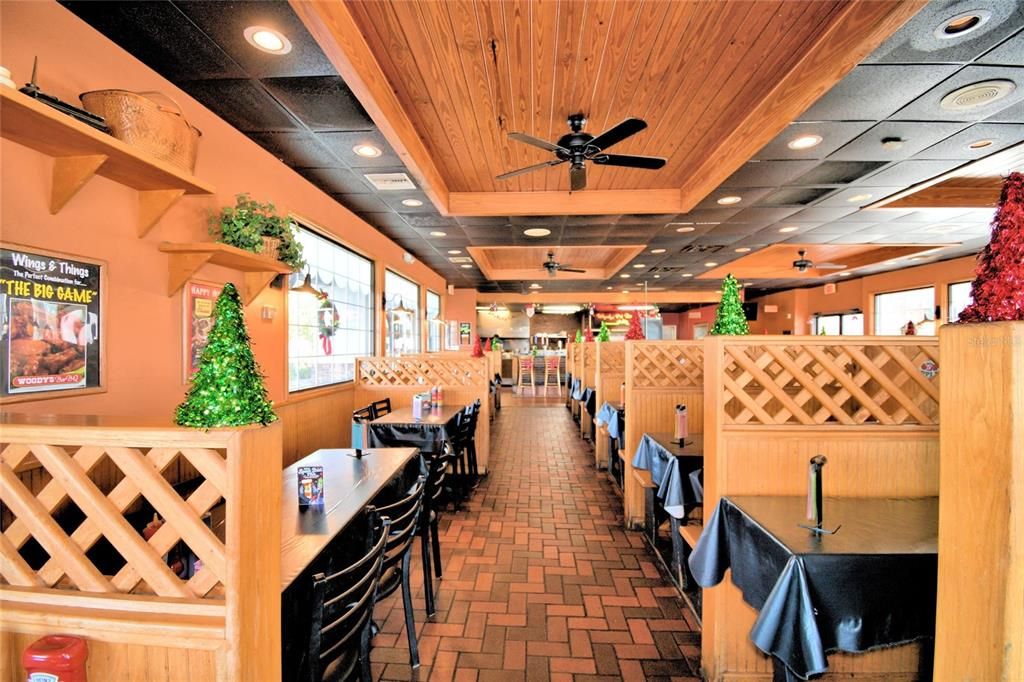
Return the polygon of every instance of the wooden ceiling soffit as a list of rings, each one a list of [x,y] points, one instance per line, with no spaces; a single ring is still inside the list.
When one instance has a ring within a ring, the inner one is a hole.
[[[1024,141],[1013,146],[984,158],[966,164],[869,205],[868,209],[885,208],[889,209],[908,208],[995,208],[1000,198],[1005,176],[1011,172],[1024,170]]]
[[[546,258],[547,247],[528,247],[506,246],[482,247],[472,246],[467,249],[486,278],[491,281],[523,280],[540,282],[549,278],[542,265]],[[576,280],[603,281],[612,277],[646,247],[641,245],[549,247],[555,254],[555,259],[570,266],[585,269],[584,273],[558,272],[556,280]],[[601,256],[598,261],[588,259],[584,263],[579,257],[573,258],[573,253],[587,252]],[[521,253],[523,257],[518,264],[510,266],[507,255]]]
[[[634,214],[669,214],[685,212],[682,207],[680,191],[675,189],[655,190],[588,190],[573,193],[554,191],[490,192],[452,192],[449,196],[448,213],[455,216],[580,215],[602,215],[623,213]]]
[[[614,304],[618,305],[635,304],[639,299],[649,304],[710,303],[719,303],[721,295],[717,290],[696,290],[676,289],[663,291],[634,291],[624,294],[619,291],[609,292],[556,292],[546,293],[539,291],[526,294],[506,293],[477,293],[477,305],[484,305],[492,303],[507,304],[511,303],[570,304],[590,303],[595,304]]]
[[[701,274],[696,279],[721,279],[729,273],[740,279],[816,279],[885,262],[891,260],[908,257],[952,246],[951,244],[901,244],[881,245],[865,244],[843,245],[795,244],[776,244]],[[803,272],[796,270],[792,265],[801,249],[806,251],[806,258],[817,263],[832,262],[844,265],[842,269],[823,269],[812,267]]]

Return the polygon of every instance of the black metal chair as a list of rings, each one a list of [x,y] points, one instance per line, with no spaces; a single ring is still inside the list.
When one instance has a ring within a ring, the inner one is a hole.
[[[445,451],[437,453],[426,459],[428,473],[426,499],[428,521],[423,525],[424,541],[429,534],[435,578],[442,578],[442,565],[439,536],[439,520],[444,498],[446,494],[446,483],[448,476],[448,469],[452,458],[450,446],[446,444]],[[432,581],[428,562],[424,559],[424,582],[432,586]],[[433,614],[428,606],[428,616]]]
[[[384,506],[368,506],[368,512],[391,520],[377,595],[378,599],[386,598],[401,586],[410,654],[410,664],[414,669],[420,666],[409,577],[412,545],[421,523],[425,523],[424,506],[425,478],[421,475],[405,498]],[[427,614],[433,613],[433,598],[430,590],[427,607]],[[429,562],[429,552],[424,541],[423,548],[425,566]],[[425,584],[425,591],[433,586]]]
[[[474,403],[466,408],[465,412],[469,415],[470,422],[467,428],[467,438],[465,443],[466,461],[466,473],[475,480],[479,475],[475,438],[481,407],[481,403],[478,398]]]
[[[374,419],[378,418],[391,413],[392,409],[390,397],[384,399],[372,402],[368,409],[370,409]]]
[[[370,682],[369,646],[373,609],[383,566],[391,521],[370,513],[367,520],[371,532],[368,538],[368,551],[345,568],[328,576],[320,573],[313,576],[313,603],[310,641],[308,682],[324,682],[349,679],[358,668],[360,680]]]

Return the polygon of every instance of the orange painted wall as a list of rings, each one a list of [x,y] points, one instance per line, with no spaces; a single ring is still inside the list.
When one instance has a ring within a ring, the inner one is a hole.
[[[196,174],[217,188],[215,197],[186,197],[179,201],[143,240],[135,237],[136,192],[101,177],[94,178],[54,217],[47,212],[51,159],[4,139],[0,147],[0,237],[4,242],[38,247],[106,260],[109,264],[105,338],[109,391],[98,395],[17,403],[16,411],[142,415],[169,418],[187,388],[183,379],[182,294],[167,296],[167,258],[156,250],[161,241],[207,241],[207,212],[233,202],[235,194],[244,191],[303,217],[377,262],[378,300],[385,266],[443,294],[445,280],[421,263],[409,265],[402,261],[402,249],[182,92],[56,3],[48,1],[0,3],[0,62],[11,71],[18,84],[29,79],[33,56],[39,55],[41,87],[66,101],[75,102],[80,92],[104,88],[162,91],[179,102],[189,120],[203,131]],[[246,311],[255,354],[263,369],[271,398],[277,402],[287,400],[286,363],[287,315],[284,292],[268,288]],[[196,276],[209,281],[224,282],[239,276],[235,271],[207,265]],[[261,321],[259,312],[265,304],[278,309],[273,322]]]
[[[460,323],[467,322],[471,323],[472,333],[470,343],[461,345],[462,350],[472,349],[473,340],[477,332],[477,313],[476,309],[478,292],[474,289],[455,289],[454,295],[447,297],[447,304],[446,319],[456,321]]]

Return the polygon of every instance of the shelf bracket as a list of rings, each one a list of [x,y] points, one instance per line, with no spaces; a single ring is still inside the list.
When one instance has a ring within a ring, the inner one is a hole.
[[[205,264],[213,257],[213,253],[182,253],[178,254],[170,254],[168,288],[168,296],[172,296]]]
[[[184,193],[184,189],[166,189],[162,190],[138,190],[138,237],[142,239],[170,208]]]
[[[241,294],[243,305],[247,306],[277,277],[278,273],[270,272],[248,272],[244,274],[244,285]]]
[[[49,208],[51,215],[57,214],[76,193],[92,178],[103,163],[107,161],[108,156],[103,154],[61,157],[54,158]]]

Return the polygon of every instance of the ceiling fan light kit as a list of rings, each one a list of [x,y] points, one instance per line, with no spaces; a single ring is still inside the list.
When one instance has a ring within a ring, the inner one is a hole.
[[[554,154],[554,159],[498,175],[497,179],[504,180],[536,170],[565,163],[569,163],[570,192],[581,191],[587,187],[587,162],[604,165],[653,170],[662,168],[667,160],[660,157],[608,154],[604,150],[644,130],[647,126],[647,122],[637,118],[628,118],[596,137],[583,131],[588,119],[581,113],[570,115],[567,121],[571,131],[554,143],[523,133],[516,132],[508,134],[510,139],[543,149]]]

